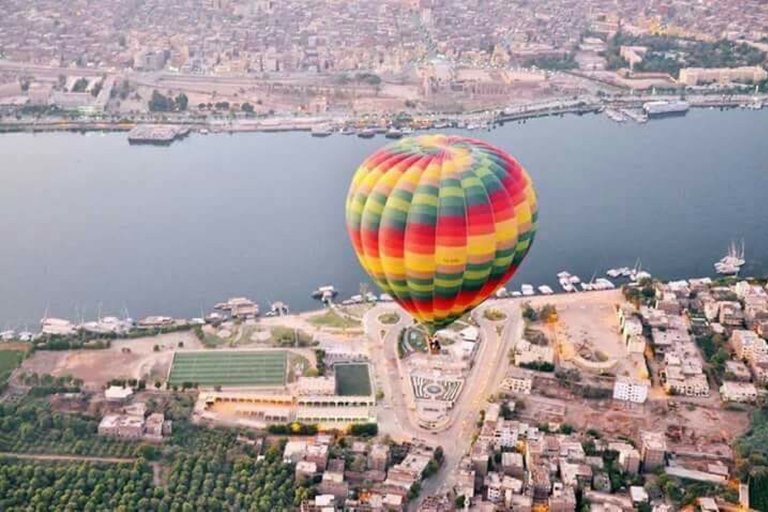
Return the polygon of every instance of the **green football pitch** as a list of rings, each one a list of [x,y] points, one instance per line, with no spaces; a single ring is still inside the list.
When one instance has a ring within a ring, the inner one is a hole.
[[[175,354],[168,382],[172,385],[181,385],[185,383],[197,384],[201,386],[231,386],[235,387],[284,385],[286,378],[287,353],[283,351],[217,351],[213,352],[179,352]]]

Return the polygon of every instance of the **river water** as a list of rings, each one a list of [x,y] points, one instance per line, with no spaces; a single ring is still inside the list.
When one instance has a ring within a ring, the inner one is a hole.
[[[382,136],[369,140],[337,135],[320,140],[305,133],[276,134],[194,135],[169,147],[129,146],[125,134],[13,134],[0,136],[0,328],[33,328],[46,311],[52,316],[96,318],[97,312],[119,314],[125,307],[133,317],[155,314],[193,317],[230,296],[248,295],[266,308],[269,301],[284,300],[296,311],[315,307],[308,295],[319,285],[334,284],[345,297],[356,293],[365,278],[350,247],[344,227],[344,200],[352,173],[365,156],[386,142]],[[566,269],[587,279],[614,266],[632,266],[639,257],[644,268],[663,279],[711,275],[713,262],[723,256],[731,240],[746,240],[748,274],[768,273],[768,111],[705,111],[643,124],[617,124],[599,116],[548,118],[510,124],[492,131],[469,133],[506,149],[526,167],[536,183],[541,221],[534,247],[510,286],[519,289],[521,283],[557,285],[556,272]]]

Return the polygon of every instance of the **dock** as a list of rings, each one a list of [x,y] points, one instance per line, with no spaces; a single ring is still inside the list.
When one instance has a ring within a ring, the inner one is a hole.
[[[128,140],[130,144],[135,145],[139,144],[160,145],[169,145],[173,142],[188,135],[190,131],[188,127],[177,125],[138,125],[130,131],[128,135]]]

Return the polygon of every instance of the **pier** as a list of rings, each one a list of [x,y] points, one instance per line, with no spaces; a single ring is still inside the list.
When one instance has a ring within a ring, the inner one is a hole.
[[[173,142],[188,135],[190,131],[189,127],[178,125],[138,125],[129,132],[128,137],[129,144],[169,145]]]

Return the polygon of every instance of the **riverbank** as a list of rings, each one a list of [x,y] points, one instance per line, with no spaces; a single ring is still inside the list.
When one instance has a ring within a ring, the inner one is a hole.
[[[347,134],[358,134],[367,130],[382,134],[395,127],[406,130],[427,130],[451,128],[463,128],[471,130],[486,129],[508,122],[521,122],[530,119],[555,116],[592,114],[617,109],[641,109],[647,101],[678,101],[678,96],[641,96],[627,95],[608,98],[584,97],[533,102],[500,109],[454,114],[434,112],[418,113],[402,118],[373,118],[367,115],[361,117],[342,115],[332,116],[284,117],[276,116],[257,118],[247,116],[233,117],[214,116],[203,119],[199,116],[191,117],[187,114],[142,115],[134,119],[125,117],[105,119],[106,115],[82,116],[78,118],[53,116],[45,117],[0,118],[0,133],[91,132],[128,132],[144,125],[167,125],[205,134],[211,133],[288,132],[314,132],[322,129],[324,135],[339,132]],[[768,95],[734,95],[728,96],[702,95],[685,98],[691,108],[717,108],[722,109],[745,108],[761,109],[768,104]],[[405,133],[399,132],[398,137]]]

